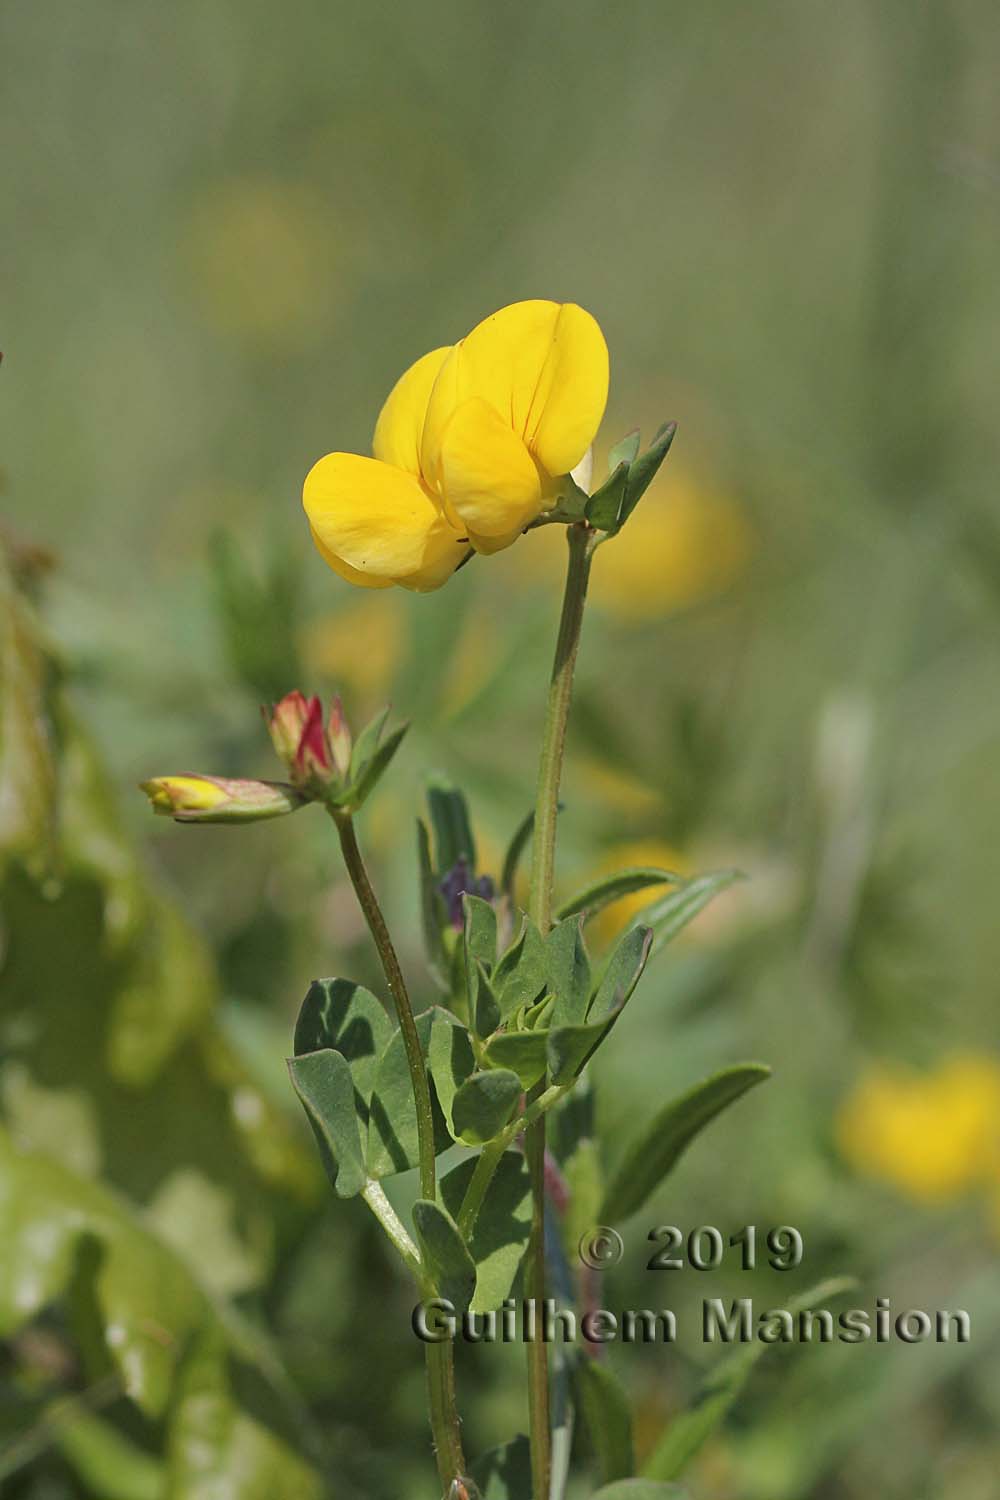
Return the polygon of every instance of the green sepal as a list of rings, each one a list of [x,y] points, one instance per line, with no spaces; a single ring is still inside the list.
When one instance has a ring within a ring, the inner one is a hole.
[[[761,1341],[722,1360],[704,1381],[690,1408],[674,1417],[660,1442],[643,1466],[643,1472],[652,1480],[670,1480],[680,1475],[732,1406],[757,1362],[773,1346]],[[785,1304],[793,1316],[823,1304],[856,1286],[854,1279],[844,1277],[824,1281]],[[649,1490],[649,1500],[661,1493],[667,1495],[674,1492],[670,1485]],[[631,1500],[628,1491],[622,1491],[621,1500]],[[646,1500],[645,1494],[639,1492],[637,1500]]]
[[[635,866],[620,870],[613,874],[602,877],[583,888],[559,906],[555,915],[561,920],[583,912],[585,922],[590,919],[606,906],[626,895],[651,887],[665,884],[676,885],[683,882],[683,877],[674,872],[654,866]]]
[[[587,1429],[597,1459],[602,1484],[632,1476],[635,1467],[632,1435],[632,1418],[628,1396],[620,1380],[608,1366],[583,1354],[576,1362],[574,1372],[579,1408]]]
[[[492,1140],[507,1123],[522,1091],[521,1079],[509,1069],[497,1068],[475,1073],[460,1086],[455,1095],[452,1107],[453,1126],[458,1138],[466,1145],[480,1145]]]
[[[413,1205],[413,1223],[423,1265],[433,1284],[435,1293],[451,1302],[459,1315],[467,1310],[476,1286],[476,1266],[451,1214],[438,1203],[419,1198]]]
[[[608,455],[608,470],[609,476],[622,463],[631,466],[638,454],[640,446],[640,432],[637,428],[632,430],[621,440],[610,449]]]
[[[761,1063],[744,1063],[722,1070],[666,1104],[628,1149],[606,1192],[599,1216],[601,1222],[616,1223],[638,1211],[653,1191],[667,1176],[692,1140],[720,1113],[754,1086],[770,1076],[771,1069]]]
[[[443,1010],[438,1010],[432,1024],[428,1055],[428,1066],[440,1106],[450,1133],[456,1141],[460,1135],[453,1124],[453,1107],[456,1093],[475,1071],[476,1065],[475,1056],[469,1035],[465,1027]]]
[[[366,1176],[352,1075],[345,1057],[329,1047],[287,1060],[292,1084],[303,1106],[317,1141],[324,1167],[338,1197],[349,1198],[359,1193],[365,1185]]]
[[[587,1012],[587,1020],[596,1021],[609,1016],[629,999],[637,986],[651,952],[653,940],[652,930],[645,925],[627,929],[614,948]]]
[[[582,920],[578,917],[572,917],[556,924],[545,939],[547,978],[547,985],[555,1000],[550,1019],[550,1025],[559,1026],[584,1022],[590,997],[591,973],[582,933]]]
[[[429,785],[427,794],[429,810],[434,834],[437,873],[443,877],[463,858],[473,874],[476,867],[476,851],[467,804],[464,794],[444,779],[435,777]]]
[[[498,1308],[510,1292],[530,1236],[532,1208],[530,1175],[522,1152],[510,1150],[503,1154],[476,1217],[468,1247],[476,1266],[476,1287],[470,1306],[472,1312],[487,1312]],[[448,1212],[457,1219],[476,1165],[476,1158],[472,1157],[456,1165],[440,1182],[441,1198]]]
[[[528,1031],[501,1031],[492,1036],[486,1048],[484,1060],[490,1067],[511,1069],[517,1074],[524,1090],[530,1089],[544,1074],[546,1066],[546,1032],[542,1030]]]
[[[492,984],[503,1020],[524,1006],[532,1003],[541,995],[547,983],[548,963],[545,943],[537,927],[528,917],[524,916],[521,929],[516,939],[497,961],[492,977]]]
[[[293,1051],[296,1057],[330,1047],[342,1054],[347,1062],[361,1107],[359,1111],[363,1122],[367,1124],[368,1109],[379,1059],[389,1043],[395,1028],[381,1002],[367,989],[345,978],[326,978],[312,981],[301,1006],[294,1031]]]

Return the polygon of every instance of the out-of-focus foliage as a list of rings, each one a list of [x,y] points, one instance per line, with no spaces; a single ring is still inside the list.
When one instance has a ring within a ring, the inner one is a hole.
[[[624,1233],[627,1259],[601,1283],[607,1305],[671,1305],[689,1326],[706,1294],[783,1304],[827,1275],[858,1274],[858,1303],[970,1308],[972,1345],[774,1351],[684,1476],[693,1500],[993,1499],[997,1466],[996,1213],[991,1179],[967,1177],[966,1103],[939,1083],[955,1053],[996,1068],[1000,537],[994,508],[998,29],[986,0],[849,0],[835,15],[813,3],[465,6],[386,7],[313,0],[74,6],[60,1],[0,14],[0,122],[8,151],[2,404],[5,515],[21,537],[53,550],[42,659],[30,600],[5,592],[0,758],[4,928],[0,1040],[4,1124],[13,1143],[124,1199],[162,1250],[269,1336],[321,1438],[315,1459],[350,1494],[421,1497],[427,1471],[422,1385],[405,1299],[361,1205],[330,1204],[284,1075],[295,1006],[316,972],[379,982],[323,820],[302,817],[249,830],[179,830],[149,819],[133,783],[177,767],[272,775],[255,709],[284,688],[342,689],[357,721],[387,700],[415,726],[362,826],[409,972],[419,960],[412,817],[430,767],[470,789],[481,872],[499,875],[507,841],[527,810],[562,551],[553,527],[461,572],[435,599],[359,598],[311,557],[297,498],[305,469],[330,447],[364,451],[387,386],[407,361],[518,296],[570,297],[595,311],[612,347],[612,402],[597,459],[630,428],[679,420],[672,456],[625,531],[596,556],[561,819],[561,895],[624,863],[747,872],[652,967],[629,1015],[642,1047],[613,1032],[598,1063],[598,1122],[566,1162],[583,1234],[641,1118],[736,1056],[767,1058],[776,1076],[713,1126]],[[156,1494],[164,1435],[88,1368],[78,1334],[51,1312],[3,1346],[0,1485],[17,1500],[112,1497],[113,1439],[128,1442],[126,1494]],[[797,1223],[807,1244],[801,1272],[646,1273],[648,1227]],[[633,1397],[639,1462],[709,1377],[714,1354],[692,1337],[670,1349],[611,1349],[607,1360]],[[458,1351],[470,1449],[522,1427],[521,1350]],[[952,1153],[951,1188],[926,1201],[922,1162]],[[606,943],[631,917],[628,896],[591,928]]]

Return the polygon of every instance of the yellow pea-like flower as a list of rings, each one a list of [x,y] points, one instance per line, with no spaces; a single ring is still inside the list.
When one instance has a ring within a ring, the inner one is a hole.
[[[431,351],[404,373],[388,397],[376,424],[372,458],[335,452],[317,461],[305,480],[303,502],[318,550],[332,569],[352,583],[373,589],[399,584],[419,592],[441,587],[472,549],[485,555],[508,547],[557,495],[559,479],[577,466],[589,449],[604,413],[608,388],[608,351],[595,318],[576,305],[537,300],[513,304],[488,317],[458,344]]]

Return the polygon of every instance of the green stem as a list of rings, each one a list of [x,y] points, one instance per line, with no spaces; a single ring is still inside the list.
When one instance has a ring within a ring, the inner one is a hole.
[[[432,1108],[428,1077],[412,1007],[395,949],[361,854],[350,813],[333,807],[329,809],[337,828],[347,871],[379,956],[400,1026],[416,1109],[421,1196],[432,1201],[436,1199],[436,1175]],[[455,1391],[453,1343],[425,1345],[430,1421],[437,1465],[443,1493],[448,1496],[454,1479],[464,1476],[465,1465]],[[388,1235],[417,1276],[420,1295],[431,1298],[437,1293],[427,1280],[412,1241],[377,1183],[368,1183],[363,1195]]]
[[[542,739],[533,830],[532,861],[529,913],[544,936],[551,927],[559,791],[573,681],[591,561],[597,535],[583,522],[567,527],[569,561]],[[551,1445],[547,1346],[541,1339],[528,1344],[529,1410],[533,1500],[549,1500],[551,1473]],[[545,1154],[545,1116],[541,1111],[525,1131],[525,1153],[531,1177],[533,1206],[531,1231],[524,1272],[525,1297],[539,1307],[545,1298],[544,1166]],[[544,1096],[545,1085],[542,1079],[527,1098],[529,1115]]]
[[[415,1020],[399,961],[358,845],[350,812],[331,808],[331,815],[337,827],[346,868],[379,955],[400,1026],[416,1109],[421,1196],[432,1201],[436,1198],[436,1180],[433,1117],[428,1077]]]
[[[535,1098],[522,1115],[513,1121],[481,1151],[460,1208],[457,1224],[463,1238],[469,1239],[488,1187],[506,1150],[512,1145],[517,1136],[545,1113],[567,1093],[571,1085],[552,1085]]]

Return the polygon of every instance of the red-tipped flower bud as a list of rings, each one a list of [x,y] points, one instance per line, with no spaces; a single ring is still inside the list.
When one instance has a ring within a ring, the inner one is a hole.
[[[281,816],[297,810],[306,800],[295,788],[279,783],[184,774],[154,778],[141,783],[141,788],[148,796],[154,812],[185,822],[247,822]]]
[[[322,708],[318,696],[308,698],[295,689],[264,714],[275,750],[286,765],[296,787],[324,785],[334,778],[334,756],[323,723]]]

